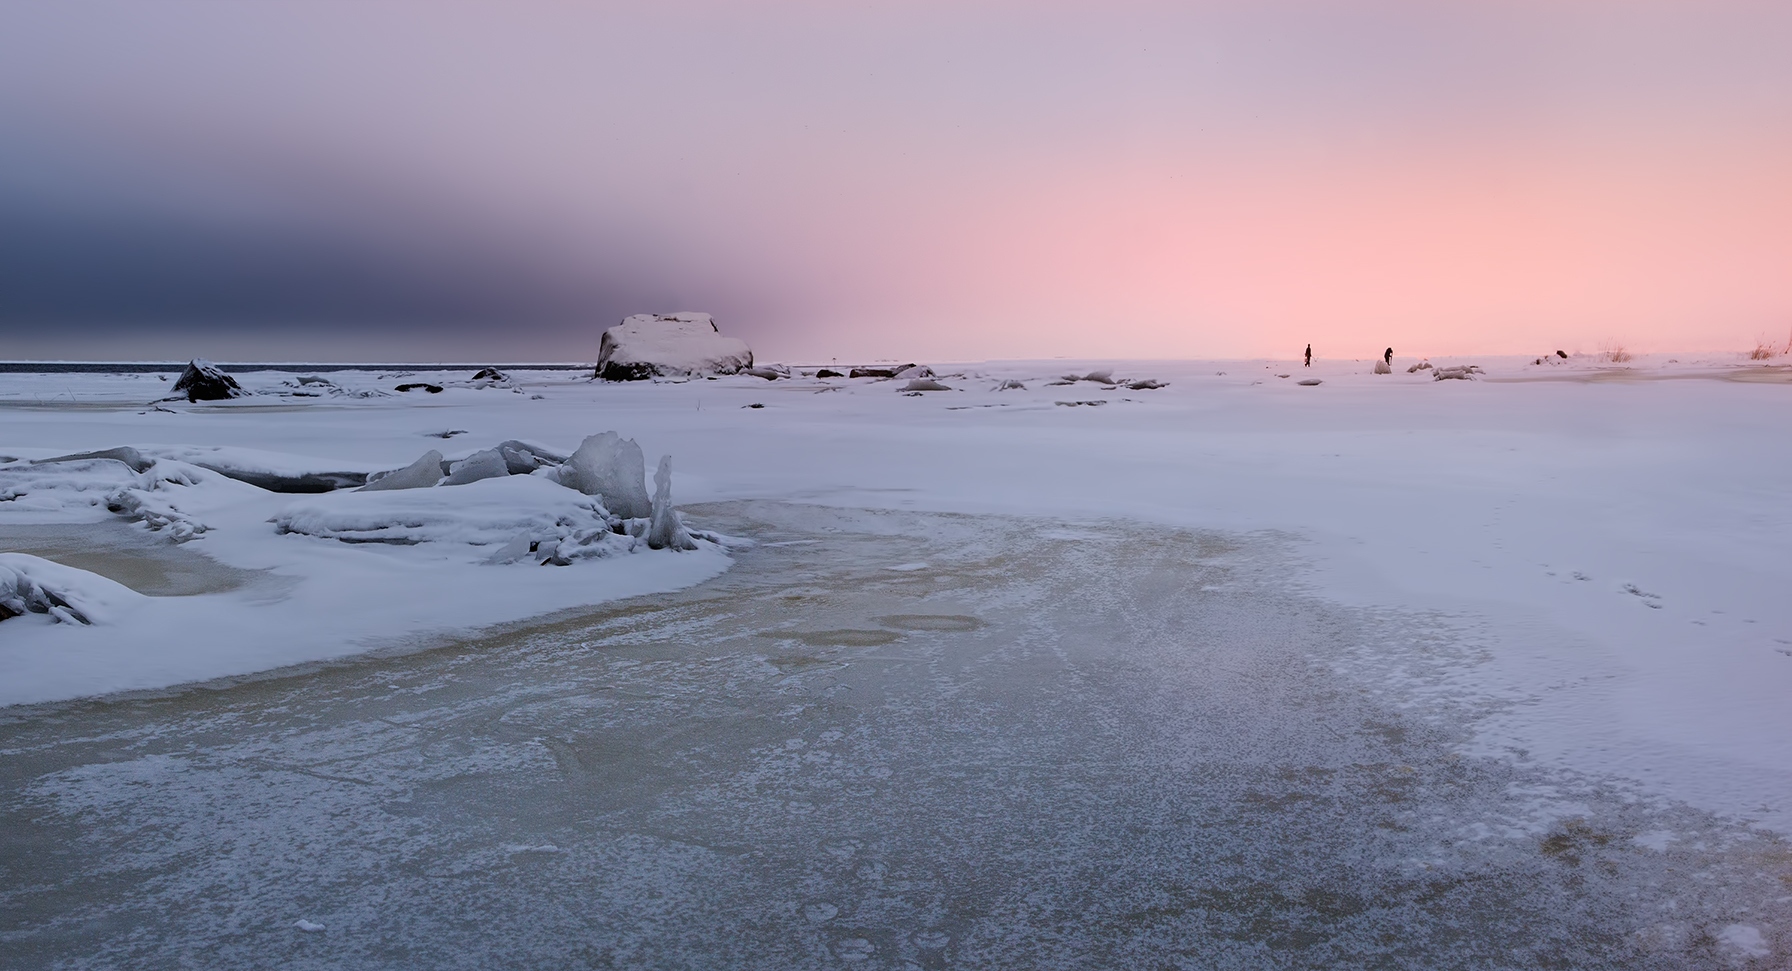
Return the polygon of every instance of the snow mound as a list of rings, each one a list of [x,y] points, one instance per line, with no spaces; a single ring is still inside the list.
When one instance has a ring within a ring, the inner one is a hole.
[[[734,374],[754,365],[752,352],[743,340],[721,336],[711,316],[705,313],[675,313],[671,314],[637,314],[606,330],[602,337],[595,376],[609,381],[640,380],[660,376],[686,376],[702,374]]]
[[[134,448],[120,448],[36,461],[0,465],[0,501],[8,502],[6,509],[17,521],[95,521],[112,514],[145,523],[151,530],[169,529],[175,541],[186,541],[208,528],[181,508],[180,490],[205,482],[212,473],[180,461],[144,459]]]
[[[954,389],[932,378],[919,378],[910,381],[899,390],[903,392],[949,391]]]
[[[623,439],[614,430],[588,437],[560,468],[558,478],[560,483],[587,495],[599,496],[610,510],[627,520],[652,516],[652,504],[646,491],[644,457],[639,445],[633,439]]]
[[[600,498],[569,490],[541,476],[506,476],[480,480],[454,488],[422,488],[373,492],[362,490],[328,493],[290,504],[271,519],[277,531],[355,543],[411,545],[430,542],[485,546],[506,544],[526,533],[532,542],[558,540],[579,530],[611,533],[613,520]]]
[[[83,625],[114,622],[122,610],[144,599],[142,595],[102,576],[22,553],[0,553],[0,621],[32,614],[45,614],[54,622]]]

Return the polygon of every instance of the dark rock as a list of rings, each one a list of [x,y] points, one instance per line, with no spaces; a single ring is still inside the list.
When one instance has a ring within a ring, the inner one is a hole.
[[[822,368],[817,371],[815,376],[818,378],[837,378],[847,376],[841,372],[832,369]]]
[[[763,409],[765,406],[761,403],[752,403],[741,407],[749,409]]]
[[[178,394],[184,392],[190,402],[205,400],[223,400],[243,396],[247,394],[233,378],[223,372],[211,362],[200,359],[192,359],[171,389]]]
[[[480,370],[474,374],[472,380],[477,381],[485,380],[489,381],[508,382],[510,379],[508,375],[501,371],[493,367],[487,367]]]
[[[1131,390],[1143,390],[1160,389],[1168,386],[1168,382],[1161,382],[1154,379],[1144,379],[1132,381],[1126,384],[1126,387]]]
[[[912,364],[900,365],[902,366],[854,368],[850,369],[848,377],[853,378],[894,378],[898,373],[916,366]]]
[[[595,376],[602,380],[614,382],[647,380],[656,374],[654,365],[647,363],[621,363],[614,361],[608,361],[598,367]]]
[[[415,382],[396,385],[395,390],[401,392],[408,392],[416,390],[423,390],[432,394],[443,392],[442,386],[427,383]]]
[[[1555,353],[1557,357],[1563,359],[1569,358],[1566,352],[1558,349]]]

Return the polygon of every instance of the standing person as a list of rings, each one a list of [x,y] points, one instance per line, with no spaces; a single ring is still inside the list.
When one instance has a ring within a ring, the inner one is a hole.
[[[1390,347],[1384,351],[1384,362],[1390,366],[1393,355],[1393,349]]]
[[[1304,365],[1306,367],[1310,367],[1312,358],[1312,348],[1310,342],[1306,347]]]

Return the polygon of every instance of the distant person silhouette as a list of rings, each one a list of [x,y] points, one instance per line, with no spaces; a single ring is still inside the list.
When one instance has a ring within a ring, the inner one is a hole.
[[[1390,347],[1384,351],[1384,362],[1391,366],[1391,361],[1394,353],[1392,348]]]
[[[1312,349],[1311,344],[1307,344],[1305,352],[1305,356],[1304,367],[1311,367],[1312,355]]]

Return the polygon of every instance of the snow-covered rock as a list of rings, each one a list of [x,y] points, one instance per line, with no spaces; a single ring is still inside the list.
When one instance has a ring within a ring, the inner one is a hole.
[[[652,505],[646,490],[644,456],[638,444],[633,439],[623,439],[614,430],[588,437],[560,468],[559,482],[587,495],[599,496],[610,511],[625,519],[644,518],[652,515]]]
[[[1378,374],[1388,374],[1392,373],[1391,365],[1386,361],[1378,358],[1373,365],[1373,373]]]
[[[434,487],[444,476],[442,455],[439,451],[430,450],[406,468],[368,477],[369,481],[357,491],[387,491]]]
[[[747,344],[740,339],[722,336],[709,313],[686,313],[668,314],[637,314],[606,330],[602,336],[595,376],[610,381],[640,380],[658,376],[685,376],[703,374],[732,374],[753,366],[753,355]]]
[[[222,400],[243,396],[247,394],[233,378],[221,371],[214,363],[201,359],[192,359],[170,390],[177,394],[184,393],[190,402],[205,400]]]

